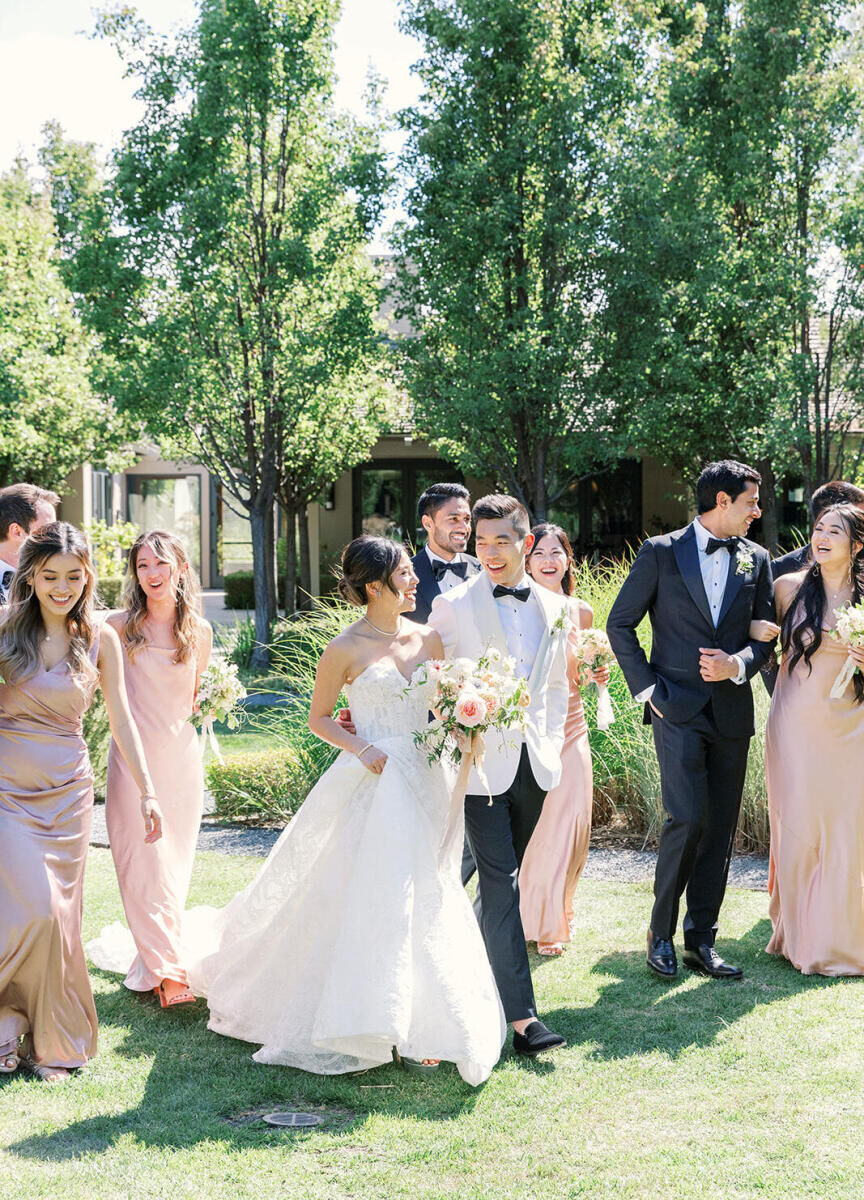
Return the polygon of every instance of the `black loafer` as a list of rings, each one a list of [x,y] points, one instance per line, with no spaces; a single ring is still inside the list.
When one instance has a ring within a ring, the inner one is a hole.
[[[713,946],[702,944],[697,949],[685,948],[682,957],[683,964],[690,970],[714,978],[739,980],[743,978],[743,970],[724,961],[715,950]]]
[[[670,978],[675,976],[677,972],[677,960],[672,940],[653,936],[653,932],[649,929],[647,936],[647,952],[646,963],[654,973],[664,978]]]
[[[513,1049],[518,1055],[533,1056],[545,1051],[555,1049],[566,1045],[566,1039],[550,1030],[539,1020],[534,1020],[527,1027],[523,1035],[514,1030],[513,1037]]]

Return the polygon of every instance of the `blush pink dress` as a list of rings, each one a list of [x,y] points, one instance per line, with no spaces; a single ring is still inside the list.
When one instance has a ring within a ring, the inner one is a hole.
[[[774,931],[766,951],[786,957],[803,974],[864,975],[864,704],[856,703],[851,684],[839,699],[830,699],[829,692],[846,659],[846,649],[826,634],[811,660],[812,675],[801,660],[790,674],[784,663],[779,670],[766,732],[766,764],[771,841],[769,872],[769,911]]]
[[[93,807],[93,778],[81,720],[92,699],[96,685],[78,684],[65,660],[50,670],[40,668],[33,676],[15,685],[0,683],[0,997],[0,1046],[29,1034],[31,1057],[42,1066],[82,1067],[97,1051],[97,1018],[81,939],[82,893]],[[90,655],[95,668],[98,651],[98,631]]]
[[[568,651],[569,701],[562,758],[561,782],[546,796],[540,817],[527,847],[519,874],[520,908],[525,940],[549,943],[569,941],[574,890],[587,860],[591,830],[593,795],[593,775],[587,728],[578,677],[578,667],[574,654]]]
[[[189,722],[195,695],[197,664],[195,657],[180,663],[174,662],[175,649],[145,643],[130,657],[123,638],[124,614],[109,618],[124,647],[124,673],[130,708],[138,729],[163,820],[163,837],[153,845],[144,843],[141,832],[140,793],[114,742],[110,746],[106,794],[106,823],[129,932],[119,925],[111,925],[86,947],[91,961],[101,968],[125,973],[125,985],[135,991],[150,991],[164,979],[187,983],[182,950],[182,920],[189,888],[203,806],[203,774],[197,734]]]

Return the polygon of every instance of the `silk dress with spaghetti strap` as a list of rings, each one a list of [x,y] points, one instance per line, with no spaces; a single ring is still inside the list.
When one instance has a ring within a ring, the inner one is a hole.
[[[590,843],[593,797],[593,774],[587,726],[579,683],[579,666],[575,655],[568,646],[569,701],[562,755],[562,774],[560,783],[546,795],[540,817],[527,847],[519,874],[520,910],[525,940],[547,943],[569,942],[575,889],[586,862]]]
[[[81,939],[82,893],[93,806],[93,777],[81,721],[93,697],[97,680],[77,681],[66,659],[49,670],[41,668],[29,678],[14,684],[0,683],[0,997],[0,1046],[28,1034],[32,1059],[42,1066],[81,1067],[97,1050],[97,1018]],[[94,670],[98,653],[98,629],[90,652]]]
[[[781,664],[766,730],[766,764],[771,842],[769,873],[770,915],[774,931],[766,950],[785,957],[804,974],[864,975],[864,704],[856,703],[851,683],[838,700],[828,695],[847,657],[846,649],[826,633],[811,660],[812,674],[801,660],[790,673],[786,663]]]
[[[195,695],[197,664],[194,655],[185,662],[174,662],[175,649],[146,643],[130,656],[122,636],[122,622],[111,618],[124,647],[124,673],[130,708],[138,730],[163,819],[163,838],[149,845],[143,840],[139,790],[126,763],[113,741],[110,747],[106,794],[106,822],[128,928],[115,922],[86,947],[91,961],[101,968],[125,973],[125,985],[135,991],[149,991],[165,979],[186,983],[182,944],[182,920],[191,878],[203,806],[203,771],[196,732],[189,722]]]

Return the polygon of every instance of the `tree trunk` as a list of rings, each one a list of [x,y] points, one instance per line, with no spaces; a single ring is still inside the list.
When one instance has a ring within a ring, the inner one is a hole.
[[[311,564],[309,526],[307,509],[304,505],[298,513],[299,542],[300,584],[301,595],[299,608],[306,610],[312,607],[311,594]]]
[[[776,478],[770,460],[764,459],[759,464],[759,471],[762,477],[762,483],[760,489],[760,505],[762,512],[763,541],[772,556],[776,557],[779,552],[779,515],[776,486]]]
[[[250,665],[257,669],[267,669],[269,665],[269,642],[271,625],[275,615],[271,606],[270,587],[267,568],[272,564],[272,503],[264,505],[257,505],[249,509],[253,557],[253,571],[255,606],[255,634],[256,644],[252,652]]]
[[[297,556],[296,515],[293,511],[283,508],[283,513],[285,520],[286,558],[284,581],[285,592],[284,599],[284,610],[287,617],[296,611],[297,573]]]
[[[271,622],[278,617],[278,601],[277,578],[278,573],[276,547],[277,508],[275,501],[271,501],[267,526],[266,553],[267,587],[268,597],[267,601]]]

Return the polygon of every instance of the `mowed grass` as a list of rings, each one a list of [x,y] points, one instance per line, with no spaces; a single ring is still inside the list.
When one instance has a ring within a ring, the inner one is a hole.
[[[207,1032],[205,1005],[162,1013],[151,998],[132,997],[114,976],[93,972],[101,1028],[99,1056],[70,1085],[55,1090],[23,1076],[0,1083],[0,1195],[6,1200],[149,1197],[287,1198],[547,1200],[586,1197],[687,1197],[860,1198],[864,1193],[864,981],[805,978],[763,951],[769,932],[765,894],[731,890],[724,908],[722,952],[747,970],[744,983],[717,983],[685,975],[670,986],[646,975],[642,938],[650,903],[648,886],[582,881],[577,891],[575,940],[563,959],[533,961],[540,1011],[570,1039],[568,1049],[531,1064],[506,1053],[486,1087],[471,1090],[448,1066],[427,1082],[390,1067],[354,1077],[321,1078],[251,1063],[251,1047]],[[210,854],[198,856],[192,902],[221,903],[252,876],[259,862]],[[85,908],[88,937],[121,912],[108,852],[91,852]],[[321,1114],[325,1123],[311,1131],[272,1131],[256,1119],[267,1110],[292,1107]]]

